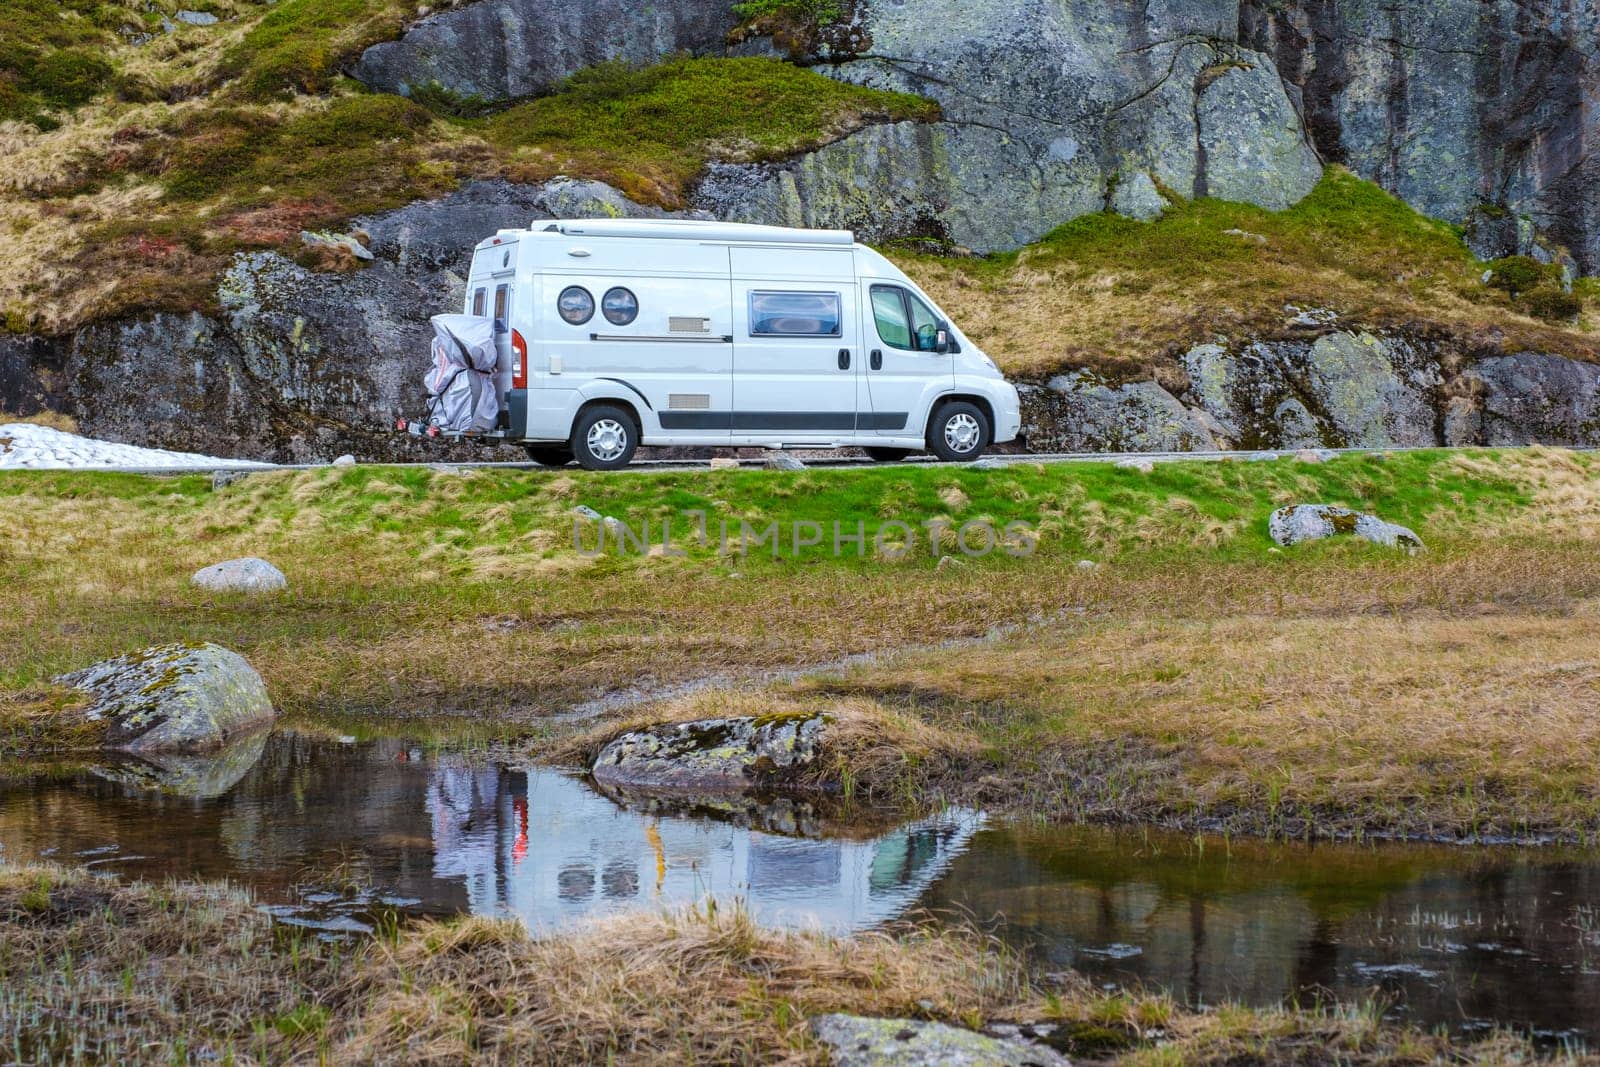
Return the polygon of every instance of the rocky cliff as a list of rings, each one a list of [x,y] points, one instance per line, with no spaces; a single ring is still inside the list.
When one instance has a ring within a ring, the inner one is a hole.
[[[544,92],[574,71],[610,59],[643,64],[673,53],[775,54],[785,50],[839,81],[918,94],[939,104],[938,121],[871,124],[796,157],[770,162],[712,162],[692,193],[695,209],[728,219],[853,228],[869,239],[924,238],[948,252],[1017,250],[1071,220],[1107,211],[1147,221],[1180,200],[1207,196],[1282,211],[1309,194],[1329,163],[1342,163],[1428,214],[1459,224],[1480,259],[1520,253],[1600,271],[1600,80],[1594,56],[1600,13],[1595,0],[1433,0],[1412,5],[1330,0],[858,0],[828,32],[766,34],[763,23],[737,33],[728,1],[473,0],[422,20],[352,59],[348,73],[379,91],[492,105]],[[351,222],[375,257],[365,269],[332,273],[295,263],[282,248],[235,255],[204,312],[150,313],[98,323],[56,338],[0,336],[0,408],[70,410],[92,434],[153,445],[291,459],[408,454],[381,429],[414,405],[430,314],[459,307],[461,270],[478,236],[550,216],[659,212],[592,181],[525,183],[496,179]],[[1035,448],[1105,449],[1440,443],[1600,443],[1595,368],[1560,351],[1466,335],[1434,323],[1340,321],[1341,309],[1258,335],[1209,336],[1198,324],[1182,347],[1150,351],[1148,374],[1111,377],[1066,364],[1028,384],[1028,445]]]

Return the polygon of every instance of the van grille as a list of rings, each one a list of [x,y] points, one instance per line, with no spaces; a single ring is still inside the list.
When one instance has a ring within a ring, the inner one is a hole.
[[[710,318],[704,317],[669,316],[669,333],[680,333],[705,334],[710,333]]]
[[[710,399],[709,394],[669,394],[669,408],[675,410],[710,410]]]

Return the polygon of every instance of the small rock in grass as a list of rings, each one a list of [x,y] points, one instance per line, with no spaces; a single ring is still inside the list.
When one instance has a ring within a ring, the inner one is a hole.
[[[192,26],[208,26],[215,25],[219,20],[215,14],[192,10],[180,10],[175,13],[175,18],[179,21]]]
[[[56,680],[90,692],[93,702],[85,714],[92,720],[107,723],[103,746],[133,752],[201,752],[220,748],[232,737],[272,721],[276,715],[260,675],[239,654],[215,644],[178,644],[151,648],[103,662]]]
[[[1236,228],[1232,228],[1222,231],[1224,235],[1237,237],[1242,240],[1261,245],[1265,245],[1269,242],[1266,236]]]
[[[252,471],[236,469],[232,470],[217,470],[213,472],[212,483],[212,491],[218,491],[249,476]]]
[[[203,568],[192,575],[191,584],[202,589],[215,592],[261,593],[282,591],[288,587],[286,577],[276,566],[260,558],[248,557],[226,561]]]
[[[1303,449],[1295,453],[1296,460],[1303,463],[1318,464],[1327,462],[1332,457],[1331,453],[1322,450],[1310,449]]]
[[[332,465],[336,467],[350,467],[355,466],[357,461],[353,455],[345,454],[338,457],[333,461]]]
[[[965,561],[956,557],[945,555],[940,557],[936,565],[936,571],[941,571],[951,567],[965,566]]]
[[[710,469],[717,470],[736,469],[740,467],[740,461],[732,457],[717,457],[710,460]]]
[[[1116,466],[1120,468],[1136,470],[1141,473],[1148,474],[1154,472],[1154,464],[1151,460],[1142,458],[1129,458],[1117,462]]]
[[[598,521],[602,518],[601,513],[594,509],[585,505],[578,505],[573,510],[574,515],[590,521]]]
[[[1079,561],[1076,565],[1077,569],[1081,571],[1093,571],[1099,568],[1099,564],[1092,560],[1085,559]]]
[[[839,1067],[978,1067],[1068,1067],[1070,1060],[1051,1049],[1021,1038],[1002,1038],[925,1020],[870,1018],[840,1014],[816,1017],[811,1024],[812,1033],[831,1053],[832,1062]]]
[[[793,456],[783,451],[775,451],[765,460],[765,466],[769,469],[787,471],[800,471],[808,469],[805,463]]]
[[[1384,547],[1398,547],[1413,553],[1426,548],[1420,538],[1408,528],[1339,506],[1318,504],[1289,506],[1274,511],[1269,519],[1269,534],[1276,543],[1283,546],[1290,546],[1307,541],[1323,539],[1348,533]]]

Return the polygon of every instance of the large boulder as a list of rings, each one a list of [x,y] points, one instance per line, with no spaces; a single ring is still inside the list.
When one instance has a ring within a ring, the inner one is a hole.
[[[944,1024],[922,1020],[864,1017],[833,1013],[812,1019],[811,1032],[828,1049],[835,1067],[1069,1067],[1070,1060],[1051,1049],[1019,1037],[994,1037]]]
[[[261,677],[241,655],[220,646],[208,643],[159,646],[109,660],[57,680],[90,693],[91,701],[84,714],[91,721],[103,724],[103,746],[133,753],[192,753],[219,750],[231,739],[271,723],[277,717]]]
[[[1287,547],[1309,541],[1325,539],[1341,535],[1351,535],[1385,547],[1399,547],[1413,553],[1425,547],[1419,537],[1407,527],[1387,522],[1375,516],[1334,505],[1313,504],[1291,506],[1275,510],[1269,518],[1269,535],[1277,544]]]
[[[604,61],[619,60],[645,66],[675,52],[721,51],[738,21],[728,0],[659,0],[645,5],[630,0],[482,0],[424,18],[400,39],[370,47],[355,64],[351,74],[371,87],[406,95],[433,84],[461,97],[497,101],[540,94],[577,71]]]
[[[662,725],[623,734],[603,747],[590,769],[596,781],[606,787],[710,792],[739,791],[767,786],[813,762],[819,754],[826,720],[822,715],[783,715],[764,718],[715,719]]]

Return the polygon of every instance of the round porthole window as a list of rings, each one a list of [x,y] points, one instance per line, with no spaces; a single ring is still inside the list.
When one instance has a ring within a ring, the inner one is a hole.
[[[570,286],[563,290],[558,297],[558,311],[562,319],[569,324],[576,326],[586,323],[593,317],[595,305],[592,295],[584,288],[577,286]]]
[[[607,321],[616,326],[625,326],[631,323],[637,318],[639,307],[636,296],[627,288],[617,287],[606,292],[602,300],[602,312]]]

